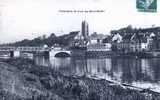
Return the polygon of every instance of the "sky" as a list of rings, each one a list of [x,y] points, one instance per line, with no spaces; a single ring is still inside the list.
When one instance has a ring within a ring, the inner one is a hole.
[[[57,36],[58,35],[66,34],[72,31],[80,31],[81,29],[81,23],[84,19],[85,20],[89,23],[89,28],[90,34],[94,32],[106,34],[109,34],[110,30],[112,30],[122,28],[131,25],[134,27],[138,28],[142,28],[151,27],[152,25],[159,26],[160,26],[160,20],[159,22],[160,14],[160,1],[158,0],[158,9],[156,13],[150,13],[138,12],[136,8],[136,0],[0,0],[0,43],[14,42],[17,41],[24,39],[31,39],[40,36],[44,34],[49,35],[54,32]],[[89,13],[69,13],[59,12],[59,10],[79,10],[83,11],[94,10],[102,10],[105,12]]]

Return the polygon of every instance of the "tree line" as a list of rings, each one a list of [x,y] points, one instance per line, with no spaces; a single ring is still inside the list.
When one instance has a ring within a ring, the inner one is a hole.
[[[62,47],[69,46],[74,39],[74,37],[79,33],[75,31],[76,32],[70,32],[69,34],[65,34],[60,36],[56,36],[55,33],[51,33],[51,35],[47,37],[45,36],[47,35],[40,36],[31,40],[27,39],[26,39],[12,43],[4,44],[2,45],[13,46],[42,46],[46,45],[50,47],[55,45],[62,46]]]

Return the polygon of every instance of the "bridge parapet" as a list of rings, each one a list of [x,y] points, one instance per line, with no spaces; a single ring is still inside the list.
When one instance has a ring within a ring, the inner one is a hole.
[[[0,47],[0,51],[50,51],[50,48],[38,47]]]
[[[0,47],[0,51],[13,51],[17,48],[14,47]]]
[[[49,51],[50,49],[51,48],[38,47],[18,47],[17,50],[22,51]]]

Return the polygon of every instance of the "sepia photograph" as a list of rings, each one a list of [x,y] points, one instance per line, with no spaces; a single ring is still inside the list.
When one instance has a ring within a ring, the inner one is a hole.
[[[160,100],[160,20],[160,0],[0,0],[0,100]]]

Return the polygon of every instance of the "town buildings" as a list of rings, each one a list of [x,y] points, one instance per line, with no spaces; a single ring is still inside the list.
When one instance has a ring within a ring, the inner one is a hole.
[[[139,52],[146,52],[155,50],[159,50],[160,46],[159,42],[160,32],[160,28],[154,28],[138,29],[134,29],[131,27],[123,28],[119,30],[112,32],[111,31],[111,35],[98,34],[97,32],[92,33],[94,34],[89,34],[89,25],[86,21],[82,21],[81,32],[79,32],[77,36],[75,38],[75,43],[74,41],[75,46],[84,47],[86,47],[88,51],[110,51],[122,53]]]

